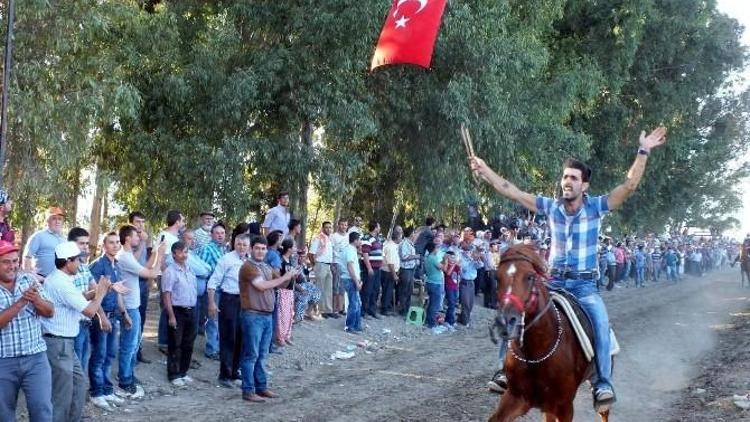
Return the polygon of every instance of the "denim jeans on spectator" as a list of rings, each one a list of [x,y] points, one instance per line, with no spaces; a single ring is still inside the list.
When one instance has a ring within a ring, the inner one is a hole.
[[[263,392],[267,390],[267,375],[264,365],[267,356],[273,333],[272,330],[272,318],[271,314],[263,314],[250,311],[242,311],[240,316],[242,329],[242,350],[240,363],[241,367],[242,381],[242,390],[244,394],[249,394]]]
[[[196,278],[197,288],[197,300],[194,309],[194,315],[193,319],[194,327],[194,333],[197,335],[203,331],[205,317],[207,310],[207,298],[206,294],[207,286],[207,279],[203,278]]]
[[[140,333],[141,335],[139,341],[139,347],[138,354],[142,353],[142,341],[145,324],[146,317],[147,313],[149,296],[150,290],[150,280],[146,279],[139,279],[140,298],[139,315],[140,313],[141,323],[140,327],[141,329]]]
[[[90,336],[89,329],[91,325],[91,320],[81,320],[79,323],[79,332],[74,341],[74,351],[79,360],[83,372],[86,373],[88,368],[88,363],[90,355]]]
[[[216,318],[207,317],[205,325],[205,337],[206,341],[204,354],[207,356],[212,356],[219,353],[219,334],[218,319]],[[214,301],[217,307],[219,306],[221,294],[221,289],[215,291],[214,296]],[[207,295],[206,300],[207,302]]]
[[[425,285],[429,300],[426,312],[426,324],[430,329],[436,325],[436,316],[442,305],[444,291],[442,284],[426,282]]]
[[[90,328],[91,348],[91,357],[88,363],[89,390],[91,398],[112,395],[114,391],[114,386],[110,378],[112,363],[117,353],[117,346],[118,322],[114,313],[108,313],[107,315],[112,325],[112,332],[106,332],[101,329],[98,318],[93,323]]]
[[[361,331],[362,329],[361,298],[355,282],[351,279],[342,277],[341,281],[345,286],[348,298],[348,304],[345,327],[349,330],[356,331]]]
[[[446,315],[445,318],[445,322],[450,325],[454,325],[456,322],[456,318],[455,314],[456,308],[458,301],[459,293],[458,289],[445,289],[445,293],[447,305]]]
[[[141,334],[140,333],[140,313],[138,308],[133,308],[126,311],[131,320],[132,324],[129,328],[125,326],[124,318],[120,318],[120,340],[118,360],[118,378],[120,387],[124,388],[134,384],[134,372],[137,360],[137,351]]]
[[[636,270],[636,279],[635,286],[637,287],[642,286],[640,287],[644,286],[645,274],[645,267],[638,267],[637,265]]]
[[[677,270],[676,265],[667,265],[666,269],[667,279],[673,281],[673,282],[677,282]]]
[[[379,269],[373,271],[373,276],[369,275],[366,270],[362,272],[363,274],[363,285],[361,298],[362,302],[363,314],[366,313],[374,316],[377,312],[377,301],[380,289],[380,277],[381,273]]]

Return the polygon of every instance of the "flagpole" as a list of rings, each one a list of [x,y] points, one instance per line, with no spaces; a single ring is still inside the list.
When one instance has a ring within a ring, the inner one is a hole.
[[[12,52],[14,17],[14,0],[8,0],[6,10],[6,16],[7,24],[3,73],[3,82],[2,95],[0,107],[0,187],[3,187],[5,162],[7,147],[7,136],[8,126],[7,122],[8,112],[8,100],[10,85],[10,77],[12,62]]]

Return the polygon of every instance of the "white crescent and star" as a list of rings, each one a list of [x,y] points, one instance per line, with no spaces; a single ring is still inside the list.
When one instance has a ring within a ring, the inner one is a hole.
[[[399,15],[399,10],[400,6],[409,1],[416,1],[420,3],[420,8],[413,14],[415,15],[421,12],[428,4],[430,0],[398,0],[393,16],[396,19]],[[401,15],[395,22],[395,28],[405,28],[410,19],[403,15]]]

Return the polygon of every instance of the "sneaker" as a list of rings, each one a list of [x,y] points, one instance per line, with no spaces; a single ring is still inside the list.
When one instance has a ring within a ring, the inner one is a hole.
[[[614,401],[615,397],[613,390],[609,387],[599,387],[594,393],[595,398],[596,402],[605,402]]]
[[[508,386],[507,383],[507,378],[502,370],[497,370],[494,375],[492,379],[487,383],[488,389],[492,392],[499,393],[497,394],[502,394],[506,391]]]
[[[173,380],[172,379],[171,383],[173,386],[180,387],[184,387],[186,386],[186,382],[182,379],[184,378],[177,378]]]
[[[219,385],[222,387],[230,389],[236,388],[235,387],[231,380],[221,379],[219,379]]]
[[[237,388],[241,388],[242,386],[242,380],[240,379],[236,379],[232,381],[233,386]]]
[[[112,408],[107,401],[104,396],[100,396],[98,397],[92,397],[90,400],[93,405],[98,408],[106,411],[110,411],[113,410]]]
[[[185,383],[193,383],[194,381],[194,379],[189,376],[185,376],[181,378]]]
[[[737,394],[733,395],[733,400],[738,401],[750,401],[750,393],[741,395]]]
[[[114,394],[109,394],[111,395],[103,396],[105,400],[109,402],[117,405],[121,405],[125,403],[125,402],[126,401],[119,397]]]
[[[145,392],[143,388],[139,385],[135,385],[135,392],[129,397],[132,399],[139,399],[144,397],[145,396]]]

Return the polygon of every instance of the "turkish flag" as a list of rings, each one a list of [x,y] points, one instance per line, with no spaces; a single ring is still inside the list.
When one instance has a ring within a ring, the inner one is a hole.
[[[447,0],[394,0],[378,41],[371,65],[371,71],[382,65],[404,63],[414,64],[429,69],[434,46]]]

